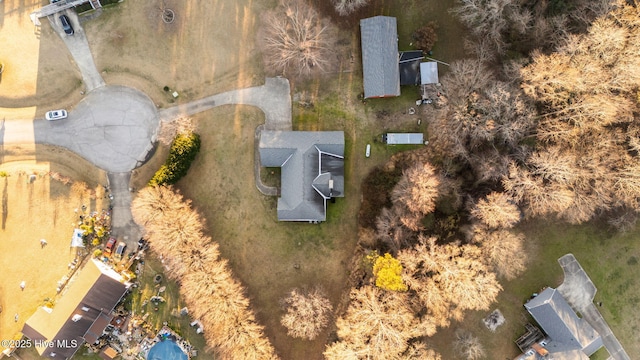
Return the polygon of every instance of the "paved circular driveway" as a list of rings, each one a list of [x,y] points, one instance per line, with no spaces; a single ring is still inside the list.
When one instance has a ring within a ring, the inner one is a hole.
[[[157,112],[155,105],[145,94],[134,89],[122,86],[104,86],[91,91],[78,105],[75,109],[70,110],[68,119],[56,121],[36,121],[35,143],[46,143],[62,146],[82,156],[102,169],[111,172],[127,172],[142,164],[153,146],[159,123]]]

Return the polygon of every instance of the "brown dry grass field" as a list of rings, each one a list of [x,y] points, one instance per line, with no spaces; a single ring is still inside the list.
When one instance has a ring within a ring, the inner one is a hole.
[[[12,339],[21,329],[23,324],[38,306],[44,305],[44,299],[56,297],[56,282],[68,273],[67,265],[75,257],[75,250],[70,249],[70,240],[78,215],[73,210],[83,205],[87,205],[87,211],[100,210],[106,206],[102,198],[92,199],[89,191],[81,191],[73,185],[52,179],[49,173],[54,172],[77,181],[84,181],[94,188],[104,183],[104,176],[80,159],[70,156],[65,159],[57,158],[57,164],[41,161],[28,160],[10,161],[5,160],[0,166],[0,171],[6,172],[8,176],[0,177],[0,195],[2,199],[0,237],[0,262],[2,266],[3,275],[0,279],[0,304],[4,310],[0,314],[0,339]],[[30,183],[27,177],[32,174],[36,174],[36,180]],[[22,292],[19,286],[21,281],[26,281],[26,288]],[[43,237],[48,243],[43,249],[39,241]],[[18,322],[14,321],[14,314],[19,314]],[[29,156],[23,152],[22,157]]]
[[[124,1],[116,6],[104,9],[98,20],[85,22],[84,27],[91,44],[96,64],[107,83],[127,85],[144,91],[160,106],[167,106],[175,100],[162,89],[165,85],[180,93],[177,103],[183,102],[225,91],[264,83],[260,56],[255,47],[255,33],[258,25],[260,12],[270,5],[268,1],[234,0],[196,1],[166,0],[167,7],[175,11],[176,19],[172,24],[164,24],[160,17],[160,0],[144,1]]]
[[[26,119],[35,116],[42,116],[51,106],[68,107],[78,102],[82,85],[80,75],[71,61],[71,57],[59,36],[53,31],[47,20],[43,19],[41,27],[35,28],[28,15],[43,4],[41,0],[5,0],[0,3],[0,47],[0,61],[6,65],[0,80],[0,110],[3,118],[9,119],[13,118]]]

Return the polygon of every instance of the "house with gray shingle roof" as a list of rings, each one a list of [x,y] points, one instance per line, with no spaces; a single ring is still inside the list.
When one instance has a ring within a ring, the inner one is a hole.
[[[281,167],[281,188],[277,206],[278,221],[299,221],[318,222],[326,220],[326,212],[327,200],[338,197],[344,197],[344,133],[340,131],[311,132],[303,131],[262,131],[259,144],[259,152],[261,165],[265,167]]]
[[[70,279],[67,286],[53,308],[47,307],[41,307],[27,320],[22,329],[22,333],[31,340],[41,358],[68,359],[72,357],[85,341],[90,344],[94,344],[103,333],[103,331],[113,317],[111,313],[117,304],[121,301],[130,285],[123,277],[111,268],[96,259],[90,259],[84,267],[76,272],[75,276]]]
[[[549,338],[539,343],[543,343],[545,352],[548,352],[552,359],[561,360],[588,360],[590,356],[603,346],[602,338],[592,326],[583,319],[579,318],[563,297],[556,289],[548,287],[538,295],[523,305],[541,327]],[[550,357],[544,357],[534,348],[517,359],[541,359]]]
[[[360,20],[364,92],[364,98],[396,97],[400,95],[400,78],[397,25],[396,18],[384,16],[377,16]]]

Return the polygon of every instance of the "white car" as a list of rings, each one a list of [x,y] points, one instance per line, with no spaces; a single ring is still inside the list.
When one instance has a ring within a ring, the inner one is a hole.
[[[48,111],[45,115],[46,120],[50,121],[59,120],[67,118],[67,111],[63,109],[59,109],[61,110],[56,110]]]

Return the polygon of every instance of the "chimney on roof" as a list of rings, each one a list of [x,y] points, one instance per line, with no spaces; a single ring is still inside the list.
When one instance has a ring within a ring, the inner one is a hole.
[[[333,179],[330,179],[329,182],[329,196],[332,197],[332,192],[334,187],[334,183]]]

